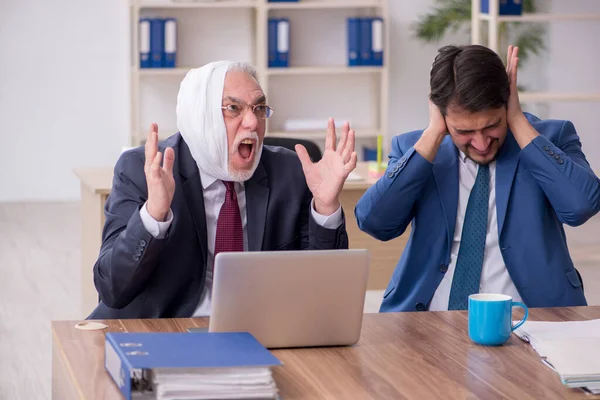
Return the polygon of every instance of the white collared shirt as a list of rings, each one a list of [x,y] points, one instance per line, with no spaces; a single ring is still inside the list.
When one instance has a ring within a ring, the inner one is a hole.
[[[207,245],[208,249],[205,287],[198,306],[193,316],[197,317],[204,316],[210,316],[212,291],[214,251],[215,245],[217,222],[220,210],[225,200],[226,188],[222,182],[213,177],[201,172],[200,175],[203,188],[204,207],[205,211],[207,232]],[[158,222],[150,216],[145,203],[139,212],[145,229],[155,238],[164,238],[173,219],[173,211],[169,210],[166,222]],[[234,185],[236,192],[242,221],[244,245],[244,251],[248,251],[247,217],[245,188],[243,184],[236,181]],[[312,216],[318,224],[328,229],[337,229],[342,223],[342,215],[341,206],[333,215],[325,216],[317,213],[314,208],[314,199],[310,205]]]
[[[481,293],[492,293],[505,294],[511,296],[515,302],[522,300],[507,270],[500,250],[497,220],[495,187],[496,165],[495,161],[489,164],[490,180],[490,185],[488,216],[488,221],[483,263],[479,291]],[[461,240],[464,218],[471,190],[475,182],[478,171],[478,164],[467,158],[463,152],[459,150],[459,191],[456,221],[452,247],[450,264],[431,301],[429,311],[436,311],[448,310],[449,297]]]

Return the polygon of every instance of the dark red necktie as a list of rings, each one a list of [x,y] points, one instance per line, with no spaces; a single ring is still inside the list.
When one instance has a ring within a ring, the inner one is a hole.
[[[215,258],[219,252],[241,252],[244,250],[242,222],[236,192],[234,186],[234,182],[222,181],[226,188],[225,200],[220,210],[217,223],[214,256]]]

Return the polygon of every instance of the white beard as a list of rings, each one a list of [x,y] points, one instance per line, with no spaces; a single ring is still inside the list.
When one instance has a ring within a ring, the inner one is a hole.
[[[250,134],[241,136],[236,139],[233,144],[233,150],[230,154],[236,154],[238,150],[240,142],[246,139],[253,138],[256,142],[255,146],[256,146],[252,168],[248,170],[236,170],[232,165],[232,164],[229,160],[228,165],[228,171],[231,181],[240,182],[244,182],[250,179],[253,175],[257,167],[260,160],[262,154],[263,144],[259,140],[257,132],[251,132]]]

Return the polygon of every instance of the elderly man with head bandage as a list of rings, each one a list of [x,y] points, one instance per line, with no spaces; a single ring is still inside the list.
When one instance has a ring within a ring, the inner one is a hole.
[[[176,108],[179,133],[158,143],[158,127],[153,123],[145,146],[123,153],[115,166],[112,190],[105,207],[106,220],[99,257],[94,267],[94,282],[101,301],[88,318],[95,319],[186,317],[210,315],[213,262],[218,252],[337,249],[349,248],[344,215],[338,197],[348,174],[355,168],[357,158],[354,148],[354,133],[345,122],[337,144],[334,120],[328,122],[324,154],[320,161],[313,164],[304,146],[298,145],[295,152],[279,147],[263,146],[266,120],[274,110],[267,104],[253,68],[248,64],[223,61],[211,63],[188,72],[181,84]]]

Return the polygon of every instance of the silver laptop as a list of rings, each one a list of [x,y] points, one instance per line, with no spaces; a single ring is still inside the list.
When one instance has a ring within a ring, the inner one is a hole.
[[[278,348],[351,345],[357,342],[360,336],[369,268],[369,254],[367,250],[321,250],[219,253],[215,260],[213,287],[209,332],[221,332],[242,331],[249,332],[267,348]]]

